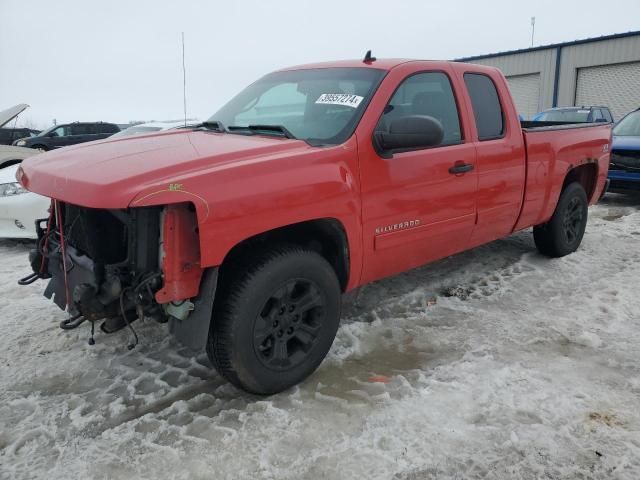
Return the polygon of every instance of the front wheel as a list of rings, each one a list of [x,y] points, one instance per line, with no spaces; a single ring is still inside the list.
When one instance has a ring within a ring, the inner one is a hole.
[[[341,292],[339,282],[331,265],[318,253],[295,246],[283,246],[254,257],[246,271],[229,274],[229,284],[223,286],[216,303],[207,345],[207,353],[215,368],[228,380],[241,389],[258,394],[273,394],[284,390],[302,381],[318,367],[330,349],[339,324],[341,304]]]
[[[545,224],[534,227],[534,239],[536,246],[541,253],[551,257],[561,257],[573,252],[579,247],[585,232],[588,214],[588,200],[584,189],[580,183],[571,183],[562,192],[552,218]]]

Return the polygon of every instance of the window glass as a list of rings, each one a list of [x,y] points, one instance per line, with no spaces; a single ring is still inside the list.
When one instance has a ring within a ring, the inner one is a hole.
[[[50,136],[55,137],[60,137],[67,136],[68,134],[69,127],[63,126],[61,126],[54,129],[50,132]]]
[[[97,124],[93,124],[94,133],[102,134],[107,133],[115,133],[119,131],[120,131],[117,127],[116,125],[105,123],[99,123]]]
[[[253,98],[246,107],[251,107],[246,110],[240,112],[235,118],[235,122],[242,125],[255,124],[267,124],[271,122],[271,118],[276,114],[282,116],[303,117],[306,105],[306,96],[298,91],[296,83],[282,83],[274,86],[263,93],[254,104]]]
[[[540,113],[533,118],[534,121],[547,121],[571,123],[584,123],[589,121],[590,109],[574,108],[568,108],[564,109],[560,108],[561,109],[554,109],[543,112]]]
[[[504,133],[504,117],[496,88],[492,80],[488,76],[481,74],[466,73],[463,77],[471,99],[479,140],[488,140],[502,137]]]
[[[603,112],[605,117],[608,122],[613,122],[613,118],[609,110],[607,109],[603,109]]]
[[[599,120],[604,120],[604,117],[600,109],[594,109],[593,112],[593,121],[595,122]]]
[[[460,143],[462,139],[460,124],[455,98],[449,79],[446,74],[439,72],[427,72],[410,76],[399,86],[385,109],[382,117],[376,128],[377,131],[388,131],[391,123],[396,119],[411,115],[424,115],[433,117],[441,123],[445,134],[439,146]]]
[[[640,109],[629,114],[625,117],[614,127],[613,131],[613,135],[620,136],[640,136]]]
[[[242,133],[241,129],[250,125],[262,125],[283,126],[297,138],[315,145],[338,144],[344,142],[353,132],[385,71],[369,68],[324,68],[275,72],[264,77],[245,89],[211,117],[209,121],[218,121],[230,129],[230,133]]]
[[[71,126],[70,127],[70,135],[87,135],[91,133],[90,129],[88,124],[75,124]]]

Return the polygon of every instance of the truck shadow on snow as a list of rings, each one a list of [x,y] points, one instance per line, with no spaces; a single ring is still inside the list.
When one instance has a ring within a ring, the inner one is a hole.
[[[462,300],[469,298],[488,298],[524,269],[521,260],[527,254],[536,255],[530,232],[525,231],[480,247],[366,286],[344,296],[342,329],[362,323],[369,347],[361,351],[348,351],[341,359],[333,352],[319,370],[296,389],[301,396],[312,398],[317,394],[352,401],[353,392],[377,388],[365,386],[370,375],[392,376],[397,373],[425,369],[455,361],[465,354],[452,347],[431,347],[427,339],[417,345],[407,341],[398,341],[395,335],[405,336],[402,325],[411,325],[413,318],[424,313],[429,306],[444,296],[456,296]],[[235,409],[241,411],[249,404],[264,399],[237,390],[215,373],[204,354],[192,352],[167,335],[165,328],[151,322],[135,326],[142,343],[131,352],[126,349],[128,332],[124,330],[114,335],[96,337],[98,344],[88,353],[85,347],[89,332],[87,324],[72,333],[58,332],[61,336],[76,335],[73,349],[86,363],[87,369],[53,378],[45,373],[11,389],[27,392],[39,391],[54,404],[70,395],[83,399],[80,417],[99,414],[101,422],[74,426],[63,414],[59,420],[60,424],[92,436],[142,418],[175,417],[176,405],[187,403],[192,414],[216,416],[223,410]],[[469,335],[456,312],[446,312],[438,318],[431,320],[430,328],[460,326],[460,335]],[[292,395],[291,391],[271,397],[273,401],[287,403]],[[32,244],[12,241],[5,245],[27,251]],[[385,328],[367,326],[378,319]],[[393,327],[395,333],[386,337]]]
[[[342,327],[360,322],[366,325],[378,319],[392,323],[398,320],[409,320],[417,314],[422,314],[429,305],[455,286],[464,285],[463,290],[484,298],[488,297],[513,275],[520,271],[517,265],[523,256],[534,251],[530,232],[523,232],[513,236],[402,274],[370,284],[344,296]],[[335,355],[330,354],[325,364],[306,381],[298,387],[302,396],[317,392],[345,399],[372,375],[388,376],[458,360],[465,353],[441,348],[432,348],[428,345],[417,346],[385,337],[384,330],[378,338],[369,339],[374,346],[365,351],[348,354],[343,360],[336,360]],[[174,340],[162,342],[162,349],[152,346],[154,362],[166,356],[183,356],[184,361],[197,366],[199,382],[183,388],[178,387],[155,401],[129,409],[104,425],[110,427],[139,418],[149,413],[158,413],[178,402],[205,395],[198,410],[207,410],[207,415],[212,416],[234,404],[234,408],[264,398],[247,394],[232,387],[213,371],[206,356],[180,347]],[[450,312],[445,319],[434,320],[433,328],[437,328],[444,321],[456,326],[456,312]],[[292,392],[285,392],[270,398],[286,399]],[[133,368],[137,361],[132,358],[126,362]],[[145,330],[141,334],[144,343]],[[138,359],[142,363],[146,363],[146,359]],[[144,355],[141,349],[138,355]]]

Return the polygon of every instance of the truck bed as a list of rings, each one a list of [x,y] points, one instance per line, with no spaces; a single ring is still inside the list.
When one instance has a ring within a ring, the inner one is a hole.
[[[529,121],[521,120],[520,123],[523,130],[531,131],[543,129],[548,130],[564,129],[583,128],[587,128],[596,126],[611,125],[607,123],[579,122],[580,123],[572,122],[550,121]]]
[[[522,211],[516,226],[517,230],[544,223],[550,219],[561,192],[563,181],[570,169],[583,165],[596,171],[596,182],[587,193],[590,203],[597,201],[606,181],[609,163],[609,155],[612,128],[611,124],[595,123],[581,123],[541,122],[521,121],[526,153],[526,176]]]

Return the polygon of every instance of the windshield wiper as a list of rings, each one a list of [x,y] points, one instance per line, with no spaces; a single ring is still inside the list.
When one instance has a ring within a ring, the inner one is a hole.
[[[206,121],[196,126],[195,128],[208,130],[212,130],[217,131],[223,133],[227,131],[225,127],[222,122],[213,120],[215,121]]]
[[[227,127],[227,131],[240,131],[244,130],[252,133],[275,134],[290,139],[296,139],[296,137],[285,127],[281,125],[277,125],[255,124],[256,125],[240,126],[231,126]]]

